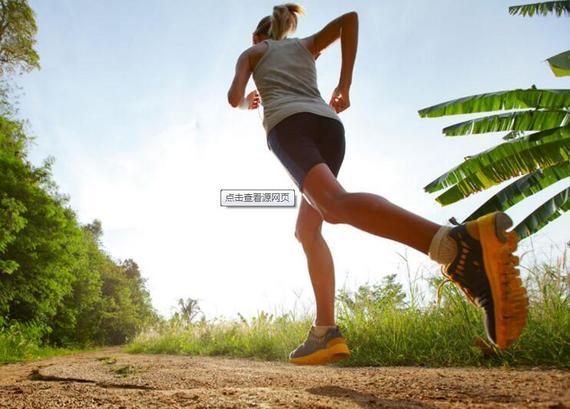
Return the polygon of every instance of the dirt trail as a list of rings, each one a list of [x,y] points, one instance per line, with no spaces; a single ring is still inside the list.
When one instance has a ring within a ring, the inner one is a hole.
[[[198,408],[443,408],[456,407],[523,408],[533,407],[558,409],[570,407],[570,371],[551,370],[459,369],[299,367],[283,363],[250,361],[242,359],[187,357],[163,355],[130,355],[115,348],[101,351],[48,359],[31,363],[0,366],[0,408]]]

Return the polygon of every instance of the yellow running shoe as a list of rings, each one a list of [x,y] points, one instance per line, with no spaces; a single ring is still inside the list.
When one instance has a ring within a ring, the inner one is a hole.
[[[306,340],[289,355],[289,362],[302,365],[322,365],[350,358],[350,352],[347,346],[346,341],[337,326],[336,327],[328,330],[324,336],[318,338],[314,333],[313,328],[310,330]]]
[[[528,309],[528,297],[519,275],[519,271],[516,267],[520,260],[512,254],[517,248],[518,237],[515,232],[507,232],[513,223],[509,216],[501,212],[495,212],[481,217],[475,221],[465,223],[452,228],[449,234],[457,244],[457,253],[455,259],[443,268],[443,274],[450,280],[457,284],[471,302],[485,310],[485,328],[488,338],[501,350],[508,348],[520,335],[527,321]]]

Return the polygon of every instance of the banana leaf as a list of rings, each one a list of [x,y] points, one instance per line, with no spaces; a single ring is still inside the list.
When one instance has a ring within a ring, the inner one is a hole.
[[[493,132],[510,131],[533,131],[544,130],[566,125],[570,122],[570,111],[560,110],[529,110],[523,111],[494,115],[467,121],[452,125],[443,129],[443,133],[447,136],[456,136],[470,134],[477,134]]]
[[[556,77],[560,77],[565,76],[570,76],[570,50],[565,52],[564,52],[547,59],[551,69]]]
[[[509,14],[514,15],[528,16],[532,17],[534,15],[542,15],[544,16],[554,12],[557,16],[561,16],[563,13],[570,14],[570,1],[548,1],[550,2],[545,2],[522,5],[513,6],[509,7]]]
[[[570,160],[570,143],[565,142],[554,142],[548,146],[540,146],[523,152],[504,159],[464,179],[436,198],[436,201],[445,206],[467,197],[476,192],[489,188],[512,178],[529,173],[537,169],[552,166]]]
[[[557,182],[570,176],[570,162],[566,162],[546,168],[537,170],[515,181],[497,193],[465,219],[464,222],[474,220],[488,213],[496,211],[504,211],[526,198],[531,196],[539,192]]]
[[[522,169],[526,169],[525,173],[531,172],[537,169],[538,161],[546,167],[568,159],[568,151],[570,147],[570,126],[565,126],[538,132],[516,139],[505,142],[471,157],[459,165],[445,173],[424,187],[425,191],[431,193],[453,185],[484,169],[491,173],[496,172],[495,177],[503,176],[502,180],[506,180],[512,177],[522,175]],[[541,154],[544,158],[537,160],[533,155]],[[493,184],[483,183],[480,187],[488,187]],[[534,149],[542,147],[542,149]]]
[[[570,188],[566,188],[566,189],[555,195],[535,210],[514,228],[520,239],[525,238],[535,233],[570,209]]]
[[[439,117],[443,116],[505,110],[534,108],[539,109],[561,109],[570,107],[570,90],[566,89],[553,89],[547,90],[537,89],[534,86],[528,89],[519,89],[480,94],[448,101],[443,103],[419,110],[420,117]]]

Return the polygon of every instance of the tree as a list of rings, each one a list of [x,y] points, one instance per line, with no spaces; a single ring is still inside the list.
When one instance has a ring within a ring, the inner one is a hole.
[[[39,168],[34,166],[27,160],[27,143],[29,139],[24,132],[22,123],[0,115],[0,330],[21,324],[34,327],[44,340],[57,345],[123,343],[156,318],[145,283],[135,261],[116,262],[103,251],[100,239],[103,233],[101,223],[97,220],[86,226],[80,225],[66,198],[59,193],[53,180],[49,161]]]
[[[145,325],[157,320],[157,315],[152,306],[149,293],[136,263],[130,260],[116,262],[102,250],[101,238],[103,234],[101,221],[97,220],[86,226],[81,226],[74,211],[69,207],[68,198],[60,193],[51,173],[53,158],[48,158],[42,166],[35,166],[27,159],[27,151],[31,138],[24,133],[24,121],[16,119],[8,97],[10,89],[2,74],[28,71],[39,66],[39,57],[33,48],[37,29],[33,13],[26,0],[0,0],[0,330],[23,326],[33,329],[34,342],[41,340],[57,345],[73,345],[121,343],[133,336]]]
[[[0,0],[0,77],[6,72],[11,73],[18,73],[27,72],[40,67],[39,62],[39,56],[34,47],[36,42],[35,37],[37,29],[34,13],[28,4],[27,0]]]
[[[402,285],[396,281],[396,274],[390,274],[383,278],[381,284],[371,285],[367,284],[359,286],[356,292],[351,293],[343,289],[340,289],[336,298],[339,302],[342,310],[350,314],[354,314],[358,312],[369,313],[372,311],[379,311],[405,308],[406,304],[405,300],[406,296],[402,289]]]
[[[26,160],[26,138],[21,122],[11,120],[0,116],[0,190],[0,237],[0,313],[6,320],[47,322],[55,313],[64,296],[71,288],[74,277],[73,272],[80,243],[80,234],[74,213],[63,205],[59,198],[50,194],[45,188],[51,184],[51,175],[49,165],[34,167]]]
[[[475,95],[450,101],[420,110],[420,117],[437,117],[449,115],[508,110],[513,112],[492,115],[463,122],[444,128],[443,133],[447,136],[454,136],[495,132],[507,132],[502,143],[487,150],[466,158],[464,162],[440,176],[424,188],[428,192],[435,192],[445,188],[450,188],[435,199],[440,203],[446,205],[456,202],[470,195],[516,177],[520,177],[492,197],[463,221],[472,220],[488,212],[505,210],[551,185],[570,176],[570,89],[542,90],[533,86],[528,89],[520,89]],[[531,235],[570,209],[570,189],[566,188],[558,192],[529,214],[514,229],[521,239]],[[538,13],[555,12],[559,15],[570,12],[570,0],[510,7],[511,14],[532,15]]]
[[[120,344],[130,339],[143,329],[145,325],[153,323],[157,320],[157,315],[152,308],[150,297],[136,264],[131,260],[116,263],[109,257],[105,255],[104,265],[101,270],[102,286],[101,318],[98,330],[98,337],[101,343]]]
[[[179,311],[175,312],[175,316],[181,320],[186,324],[191,324],[192,322],[197,316],[201,311],[197,299],[187,298],[186,300],[181,298],[178,301],[178,305]]]
[[[91,233],[95,241],[96,242],[100,244],[103,233],[101,220],[95,219],[93,222],[84,226],[84,230],[85,230]]]

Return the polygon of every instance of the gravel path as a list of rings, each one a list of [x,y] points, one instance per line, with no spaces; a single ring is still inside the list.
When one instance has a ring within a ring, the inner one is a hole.
[[[448,408],[455,407],[500,408],[570,408],[570,371],[533,369],[527,370],[485,369],[473,368],[443,369],[399,367],[377,368],[299,367],[284,363],[262,362],[242,359],[170,356],[166,355],[127,354],[114,347],[100,351],[53,358],[29,363],[0,366],[0,408],[237,408]]]

